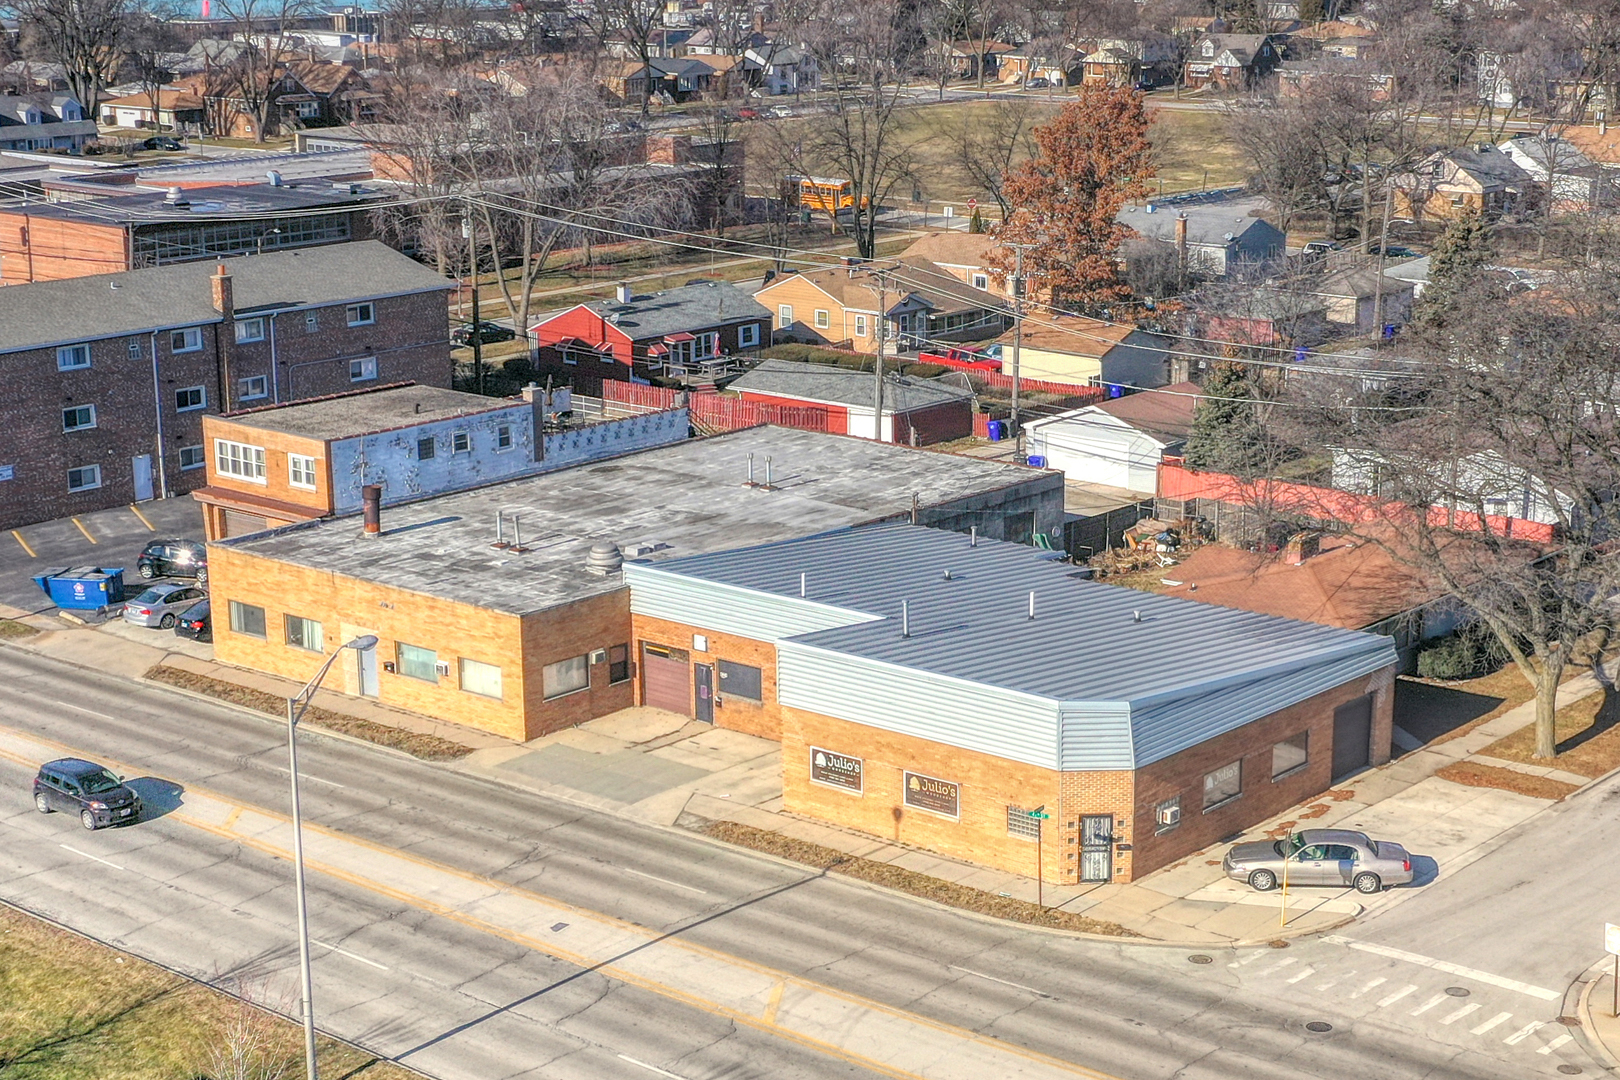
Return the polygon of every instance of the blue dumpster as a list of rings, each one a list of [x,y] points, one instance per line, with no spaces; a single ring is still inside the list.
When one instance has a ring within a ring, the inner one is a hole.
[[[33,576],[33,580],[59,608],[66,610],[83,610],[103,612],[125,601],[123,568],[100,568],[92,566],[49,568],[41,574]]]
[[[1004,437],[1004,433],[1005,425],[1003,421],[995,420],[987,421],[987,427],[989,440],[995,442],[1001,441]]]

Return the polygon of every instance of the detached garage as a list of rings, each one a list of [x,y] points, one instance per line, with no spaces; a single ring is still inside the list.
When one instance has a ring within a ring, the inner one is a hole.
[[[1189,381],[1028,422],[1025,426],[1030,454],[1044,456],[1049,467],[1063,471],[1066,481],[1090,483],[1145,493],[1156,492],[1158,464],[1164,455],[1178,453],[1191,432],[1200,387]]]
[[[747,401],[793,406],[820,405],[829,411],[829,432],[874,438],[875,379],[872,373],[831,365],[768,358],[728,387]],[[881,441],[921,446],[971,436],[973,391],[953,383],[893,374],[885,377]]]

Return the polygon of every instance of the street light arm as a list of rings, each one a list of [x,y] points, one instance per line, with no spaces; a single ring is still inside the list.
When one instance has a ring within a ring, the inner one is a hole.
[[[309,704],[315,692],[333,664],[346,648],[361,651],[376,648],[377,638],[371,635],[364,635],[347,642],[329,656],[313,676],[290,700],[297,709],[290,714],[291,723],[296,724]]]

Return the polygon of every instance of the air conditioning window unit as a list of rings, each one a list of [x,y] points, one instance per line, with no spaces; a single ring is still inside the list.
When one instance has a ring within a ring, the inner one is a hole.
[[[1181,809],[1179,805],[1166,805],[1158,808],[1157,823],[1160,827],[1170,827],[1179,824],[1181,816]]]
[[[451,667],[449,663],[445,661],[436,661],[435,666],[437,674],[442,677],[446,677],[450,675]]]
[[[607,652],[603,649],[599,649],[591,652],[589,656],[589,663],[592,665],[602,664],[607,662]]]

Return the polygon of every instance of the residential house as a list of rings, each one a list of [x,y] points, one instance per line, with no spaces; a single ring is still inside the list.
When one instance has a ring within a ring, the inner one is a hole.
[[[1351,57],[1325,54],[1306,59],[1284,61],[1276,70],[1279,96],[1297,98],[1308,94],[1313,86],[1322,83],[1337,83],[1356,89],[1365,94],[1369,101],[1386,101],[1395,85],[1393,75],[1373,67],[1366,61]]]
[[[69,87],[66,67],[60,63],[34,60],[14,60],[0,67],[0,88],[5,94],[26,96],[43,92],[54,93],[67,91]]]
[[[87,142],[97,138],[98,129],[94,119],[86,117],[80,102],[70,94],[43,92],[30,94],[0,96],[0,150],[25,151],[58,150],[80,153]]]
[[[1280,289],[1257,286],[1235,293],[1220,292],[1210,296],[1197,296],[1192,303],[1200,337],[1213,342],[1223,342],[1242,347],[1252,346],[1308,348],[1323,342],[1327,333],[1326,300],[1295,289]],[[1200,359],[1193,370],[1202,370],[1205,364]]]
[[[1326,321],[1356,333],[1385,333],[1387,328],[1398,328],[1410,320],[1415,291],[1412,283],[1380,274],[1375,260],[1357,259],[1337,268],[1331,268],[1317,280],[1304,285],[1304,291],[1322,301]]]
[[[1535,182],[1551,201],[1553,209],[1568,212],[1590,211],[1612,207],[1616,202],[1615,176],[1587,156],[1574,142],[1550,131],[1539,133],[1521,133],[1505,140],[1498,147]]]
[[[878,351],[880,302],[887,304],[882,335],[885,351],[896,352],[926,347],[932,343],[981,340],[998,335],[1011,324],[1007,308],[999,296],[963,284],[946,270],[917,257],[902,257],[897,268],[881,277],[871,268],[859,265],[815,271],[790,272],[776,277],[755,294],[757,300],[776,313],[775,340],[840,345],[862,353]]]
[[[1083,82],[1103,85],[1152,88],[1173,83],[1177,75],[1179,48],[1173,38],[1158,34],[1146,33],[1132,38],[1098,40],[1083,61]]]
[[[155,104],[152,94],[145,91],[107,99],[101,103],[101,124],[133,129],[145,128],[191,133],[203,131],[206,118],[205,103],[201,96],[179,87],[164,86],[157,90]]]
[[[1023,425],[1029,454],[1040,456],[1045,466],[1063,471],[1066,481],[1106,486],[1150,496],[1157,490],[1157,468],[1166,455],[1179,455],[1191,431],[1200,389],[1195,383],[1183,382],[1032,420]]]
[[[531,335],[537,346],[536,371],[566,379],[577,388],[588,391],[603,379],[643,382],[666,373],[671,366],[682,366],[758,348],[769,342],[771,313],[747,293],[725,281],[700,281],[676,289],[637,294],[630,285],[618,285],[615,298],[578,304],[531,327]]]
[[[301,61],[288,63],[278,85],[275,101],[279,115],[278,130],[321,127],[368,121],[374,118],[373,102],[380,96],[370,91],[362,75],[354,68],[341,64]]]
[[[820,88],[821,75],[818,62],[813,54],[805,46],[789,44],[772,44],[748,49],[744,54],[750,72],[760,94],[767,97],[814,92]]]
[[[769,49],[771,42],[770,37],[761,31],[755,30],[737,38],[718,33],[711,27],[700,27],[685,43],[686,54],[690,56],[742,55],[751,49]]]
[[[990,258],[998,243],[990,233],[975,233],[959,230],[945,230],[926,234],[902,252],[902,257],[926,260],[977,290],[1012,296],[1011,280],[998,281],[990,265]]]
[[[1412,289],[1412,297],[1414,301],[1420,297],[1428,283],[1431,266],[1431,256],[1423,256],[1419,258],[1406,260],[1386,267],[1385,277],[1399,283],[1404,283]]]
[[[184,493],[202,484],[206,464],[201,419],[208,414],[328,394],[367,385],[406,381],[446,387],[451,380],[445,279],[377,241],[370,241],[207,263],[192,263],[0,288],[0,363],[9,373],[0,411],[0,528]]]
[[[1152,201],[1122,209],[1115,219],[1143,238],[1176,245],[1190,273],[1208,277],[1247,277],[1261,272],[1281,259],[1285,252],[1286,235],[1263,218],[1267,205],[1263,198],[1235,196],[1230,193],[1212,193],[1206,196],[1183,197],[1164,201]]]
[[[814,405],[826,408],[829,432],[871,438],[920,446],[969,437],[973,434],[973,392],[957,383],[916,378],[891,372],[884,375],[882,420],[875,426],[876,386],[873,374],[835,365],[766,359],[727,387],[747,401],[790,406]]]
[[[1280,35],[1262,34],[1222,34],[1208,34],[1194,44],[1184,64],[1184,84],[1190,88],[1212,87],[1220,90],[1251,89],[1269,77],[1283,60],[1283,39]]]
[[[369,212],[382,196],[357,184],[335,185],[327,180],[304,183],[242,184],[173,188],[166,192],[140,186],[128,193],[91,196],[81,190],[68,200],[0,207],[0,285],[52,280],[249,253],[264,253],[365,239],[369,234]]]
[[[1560,136],[1591,161],[1609,170],[1620,169],[1620,125],[1610,127],[1603,112],[1599,112],[1598,123],[1582,125],[1568,125],[1562,131]]]
[[[1054,46],[1048,43],[1030,42],[1002,54],[998,68],[998,79],[1005,84],[1026,84],[1037,78],[1045,79],[1053,86],[1061,88],[1080,78],[1083,53],[1068,45]]]
[[[1081,316],[1040,314],[1025,316],[1019,349],[1021,377],[1085,387],[1105,387],[1123,393],[1163,386],[1169,379],[1170,339],[1127,324],[1110,323]],[[988,350],[1001,359],[1003,374],[1008,374],[1016,333],[1011,330],[1000,337]]]
[[[1474,147],[1437,151],[1420,161],[1412,170],[1391,177],[1395,215],[1419,221],[1425,218],[1449,220],[1475,213],[1491,220],[1536,202],[1535,180],[1509,155],[1492,144],[1482,143]]]

